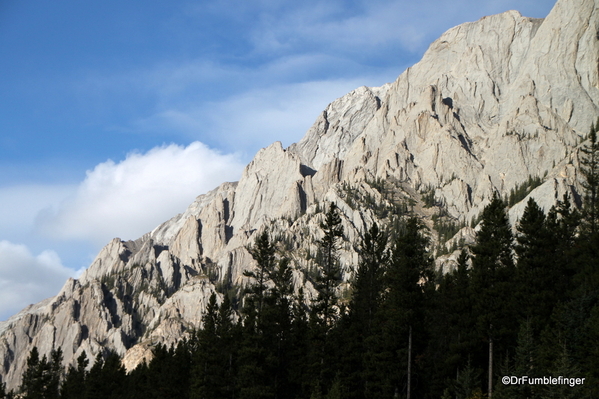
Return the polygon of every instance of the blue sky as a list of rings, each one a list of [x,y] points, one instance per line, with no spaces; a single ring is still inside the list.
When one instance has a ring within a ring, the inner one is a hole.
[[[361,85],[378,86],[394,80],[403,70],[418,61],[430,43],[451,26],[515,8],[525,16],[545,17],[555,2],[551,0],[426,0],[418,2],[403,0],[308,0],[301,2],[263,0],[223,1],[144,0],[89,2],[70,0],[51,2],[43,0],[0,0],[0,321],[31,303],[56,294],[68,276],[76,276],[111,238],[134,239],[183,210],[197,196],[228,180],[237,180],[242,169],[258,149],[278,140],[286,146],[300,139],[327,103]]]

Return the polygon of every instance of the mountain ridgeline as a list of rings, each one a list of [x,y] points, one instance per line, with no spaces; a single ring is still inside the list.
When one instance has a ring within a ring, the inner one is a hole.
[[[525,339],[530,350],[545,339],[557,346],[546,353],[538,370],[557,370],[559,358],[595,383],[580,348],[595,331],[591,325],[577,329],[585,338],[569,329],[573,321],[559,319],[577,310],[583,319],[595,314],[596,288],[594,282],[593,257],[587,244],[594,239],[596,189],[591,128],[599,116],[599,0],[559,0],[546,19],[530,19],[513,10],[450,29],[431,45],[421,61],[401,74],[396,81],[378,88],[361,87],[328,105],[301,141],[285,149],[278,142],[258,152],[237,183],[226,183],[198,198],[186,210],[135,241],[112,240],[77,281],[70,279],[56,296],[29,307],[0,325],[0,373],[8,388],[20,387],[33,347],[47,367],[60,347],[61,362],[76,366],[83,353],[100,363],[96,372],[120,357],[131,378],[145,360],[191,355],[201,348],[212,323],[231,323],[230,361],[236,363],[235,378],[247,378],[246,383],[230,380],[230,392],[222,397],[251,397],[247,382],[260,380],[258,360],[264,337],[259,327],[263,312],[287,306],[289,329],[305,328],[302,339],[314,339],[289,346],[295,355],[306,352],[314,357],[283,372],[310,378],[293,386],[295,397],[346,396],[348,391],[366,393],[372,377],[380,379],[373,391],[386,397],[418,392],[418,397],[456,396],[458,379],[468,379],[485,393],[499,374],[515,365]],[[509,314],[512,285],[520,295],[550,304],[537,311],[527,305]],[[364,346],[368,340],[371,352],[356,346],[352,358],[336,364],[341,354],[333,342]],[[382,356],[407,358],[412,358],[383,382],[381,375],[391,373]],[[539,257],[547,260],[568,259],[561,271],[538,269]],[[364,326],[352,327],[352,316],[361,312],[376,317]],[[536,242],[529,230],[548,231],[545,242]],[[388,264],[410,264],[416,269],[384,268]],[[369,258],[380,270],[362,269]],[[357,327],[363,343],[348,336]],[[376,240],[377,234],[389,235],[384,245]],[[181,352],[167,349],[183,340]],[[561,286],[552,291],[544,288],[551,282]],[[361,284],[379,289],[367,294]],[[262,262],[269,262],[270,271],[260,270]],[[573,220],[582,206],[582,222]],[[388,300],[398,301],[397,306],[383,305]],[[490,345],[496,355],[489,363]],[[259,254],[263,246],[273,253]],[[563,341],[571,333],[576,341]]]

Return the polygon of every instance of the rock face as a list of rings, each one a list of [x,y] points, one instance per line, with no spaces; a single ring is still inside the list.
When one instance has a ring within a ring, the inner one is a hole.
[[[124,363],[130,370],[149,355],[155,342],[173,343],[199,324],[210,293],[244,282],[243,272],[254,262],[246,248],[263,228],[268,228],[280,247],[292,255],[296,285],[312,292],[302,275],[316,249],[313,239],[321,234],[319,227],[327,202],[335,202],[341,211],[347,241],[342,250],[342,262],[350,267],[358,262],[353,244],[374,221],[388,221],[409,207],[426,220],[441,209],[458,226],[477,216],[495,192],[505,195],[534,176],[543,182],[530,193],[546,210],[567,192],[577,198],[579,190],[579,146],[599,112],[599,0],[560,0],[546,19],[530,19],[513,10],[452,28],[431,45],[421,61],[401,74],[395,82],[378,88],[361,87],[328,105],[302,140],[286,149],[278,142],[260,151],[246,168],[239,183],[226,183],[197,199],[188,209],[135,241],[111,240],[79,280],[69,280],[57,296],[27,308],[0,325],[0,373],[10,389],[18,386],[29,350],[36,345],[42,355],[60,345],[67,363],[75,360],[83,350],[91,357],[110,349],[124,356]],[[452,241],[472,239],[474,232],[466,226]],[[522,212],[526,198],[509,211],[514,223]],[[452,255],[438,258],[438,267],[451,267]],[[445,241],[433,233],[433,243],[441,246]]]

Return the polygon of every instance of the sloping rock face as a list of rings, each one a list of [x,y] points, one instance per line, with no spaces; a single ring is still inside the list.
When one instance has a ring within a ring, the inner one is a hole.
[[[36,345],[42,354],[61,346],[67,363],[75,360],[83,350],[91,357],[111,349],[124,356],[124,363],[130,370],[149,355],[155,343],[173,343],[198,325],[210,295],[244,283],[243,271],[254,265],[247,248],[262,229],[268,228],[282,251],[292,256],[296,288],[303,287],[309,296],[313,291],[304,274],[316,255],[321,222],[328,202],[335,202],[340,209],[346,236],[340,255],[349,273],[358,260],[354,245],[372,223],[395,221],[407,208],[422,216],[432,228],[431,216],[443,212],[445,219],[464,224],[479,213],[495,192],[505,195],[534,176],[543,182],[530,193],[546,210],[566,193],[576,196],[579,190],[579,147],[598,114],[599,98],[599,0],[560,0],[546,19],[529,19],[514,10],[450,29],[431,45],[421,61],[404,72],[395,82],[378,88],[361,87],[328,105],[302,140],[286,149],[278,142],[260,151],[246,168],[239,183],[226,183],[197,199],[187,210],[135,241],[111,240],[79,280],[69,280],[57,296],[31,306],[0,325],[0,373],[10,389],[18,386],[28,353]],[[474,231],[466,226],[449,242],[473,240]],[[523,209],[526,198],[510,210],[511,221],[516,222]],[[453,255],[438,258],[438,268],[447,269],[455,259]],[[433,243],[440,246],[446,241],[432,232]]]

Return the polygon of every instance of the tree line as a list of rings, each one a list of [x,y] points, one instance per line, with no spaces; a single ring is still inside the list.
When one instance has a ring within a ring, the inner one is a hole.
[[[153,358],[127,373],[116,354],[98,355],[90,369],[85,353],[65,371],[60,348],[41,358],[35,347],[30,353],[19,393],[24,398],[192,398],[272,398],[276,399],[363,398],[596,398],[599,394],[599,146],[593,126],[588,145],[583,149],[584,207],[579,211],[566,196],[546,213],[530,198],[513,234],[506,211],[507,205],[497,194],[483,210],[475,244],[461,250],[455,270],[445,274],[434,271],[429,234],[420,219],[410,215],[396,231],[373,223],[358,245],[359,257],[348,301],[338,296],[343,276],[338,253],[344,234],[338,209],[331,203],[321,225],[319,266],[311,281],[317,295],[309,301],[302,290],[295,291],[289,257],[277,250],[267,230],[260,233],[249,250],[257,265],[245,274],[249,282],[238,310],[233,308],[232,298],[211,296],[200,328],[170,348],[159,344],[153,350]],[[503,384],[504,376],[585,378],[583,385]],[[0,398],[16,396],[2,388]]]

